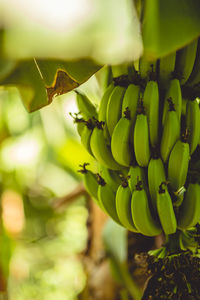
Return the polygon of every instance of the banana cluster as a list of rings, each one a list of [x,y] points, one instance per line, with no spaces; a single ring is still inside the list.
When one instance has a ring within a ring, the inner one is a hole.
[[[99,206],[116,222],[131,231],[141,233],[147,236],[155,236],[163,232],[167,235],[175,233],[177,229],[185,230],[197,224],[200,220],[200,187],[197,176],[193,176],[191,162],[196,159],[200,142],[200,111],[198,98],[185,96],[182,91],[195,88],[200,82],[200,42],[196,39],[190,45],[155,62],[147,62],[144,58],[140,59],[137,75],[141,80],[134,81],[134,79],[126,85],[117,85],[114,80],[106,89],[99,106],[98,111],[85,95],[77,93],[77,101],[81,116],[76,115],[75,120],[82,143],[90,154],[99,162],[99,173],[95,174],[86,168],[87,164],[83,165],[80,172],[84,174],[85,187]]]

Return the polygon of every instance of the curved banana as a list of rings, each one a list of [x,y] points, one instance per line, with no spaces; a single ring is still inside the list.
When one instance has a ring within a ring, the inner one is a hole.
[[[88,98],[87,96],[77,91],[76,92],[76,99],[77,105],[81,115],[86,119],[86,120],[94,117],[97,118],[97,113],[96,108],[93,104]]]
[[[125,88],[120,86],[115,86],[109,98],[109,100],[107,106],[106,119],[106,123],[111,137],[113,132],[113,131],[117,123],[121,117],[122,104],[123,98],[125,92]]]
[[[92,120],[90,119],[87,121],[85,121],[85,126],[82,131],[81,136],[81,142],[84,146],[87,151],[93,156],[93,154],[91,150],[90,141],[92,132],[94,128],[94,124]]]
[[[162,230],[160,226],[156,223],[151,214],[151,212],[149,206],[148,198],[145,190],[143,189],[141,180],[140,182],[139,180],[135,192],[134,190],[132,194],[131,205],[131,209],[133,221],[135,225],[139,232],[147,236],[155,236],[161,233]]]
[[[189,162],[190,158],[189,148],[189,144],[187,142],[183,142],[179,139],[175,144],[173,148],[169,157],[168,168],[168,177],[169,183],[171,187],[174,192],[178,191],[185,183],[187,175]]]
[[[195,150],[198,144],[200,136],[200,128],[199,124],[200,118],[200,110],[198,101],[196,99],[192,101],[187,101],[186,112],[186,126],[189,132],[188,142],[190,146],[190,153],[192,156],[192,154]]]
[[[125,92],[122,104],[122,118],[124,115],[124,110],[125,112],[127,108],[127,106],[130,112],[131,123],[134,124],[136,119],[137,107],[140,94],[140,87],[136,85],[132,84],[130,84],[126,90],[126,92]]]
[[[120,170],[122,167],[117,164],[112,155],[111,151],[106,142],[103,131],[103,126],[102,122],[98,122],[97,120],[97,127],[95,127],[92,133],[90,140],[90,144],[91,150],[93,154],[96,158],[99,163],[110,169],[115,170]]]
[[[81,169],[77,171],[81,173],[84,175],[84,180],[83,178],[84,184],[84,185],[87,191],[93,198],[96,203],[101,207],[101,206],[98,199],[98,190],[99,184],[97,179],[96,174],[95,174],[91,171],[86,168],[87,165],[89,165],[89,163],[85,163],[82,165],[80,165]]]
[[[106,117],[107,107],[109,99],[110,96],[114,88],[114,83],[111,83],[106,89],[100,102],[98,114],[98,120],[101,121],[106,122]]]
[[[174,106],[170,104],[170,107],[168,112],[167,113],[164,124],[161,140],[160,149],[161,156],[163,160],[164,163],[166,163],[168,159],[170,153],[173,147],[176,142],[180,137],[180,123],[178,119],[177,114],[173,107]]]
[[[139,166],[143,167],[147,167],[150,159],[151,154],[150,150],[149,139],[149,133],[148,128],[147,117],[145,114],[141,113],[137,115],[136,120],[134,131],[134,147],[136,160]]]
[[[195,39],[195,40],[177,52],[175,70],[176,74],[181,77],[180,81],[181,85],[185,84],[190,76],[191,75],[195,60],[196,56],[197,49],[198,39]]]
[[[136,187],[138,181],[138,177],[141,180],[145,190],[146,188],[146,183],[144,169],[138,166],[131,166],[128,173],[128,181],[129,187],[132,193],[136,188]]]
[[[175,215],[170,194],[169,194],[166,185],[165,187],[163,186],[167,184],[165,183],[167,182],[162,182],[159,187],[159,188],[157,192],[157,200],[156,198],[157,206],[157,210],[158,214],[164,233],[168,235],[168,234],[172,234],[176,232],[177,226],[176,216]]]
[[[176,56],[176,52],[174,52],[170,54],[161,58],[160,57],[159,66],[159,82],[161,87],[165,89],[168,87],[169,83],[170,80],[174,71],[175,67]]]
[[[169,106],[168,101],[168,99],[171,99],[171,101],[174,105],[174,109],[176,110],[178,117],[179,122],[181,118],[182,106],[182,95],[181,90],[180,83],[178,79],[172,79],[174,80],[170,80],[169,86],[165,96],[164,103],[162,119],[162,124],[164,127],[164,124],[168,110]]]
[[[138,104],[140,95],[140,87],[136,85],[132,84],[130,84],[126,90],[126,92],[125,92],[122,104],[122,118],[124,115],[125,110],[126,112],[127,106],[130,111],[131,128],[130,129],[131,132],[134,131],[134,127],[136,119],[137,109]],[[130,135],[130,141],[132,145],[133,143],[133,135]]]
[[[114,84],[112,82],[107,88],[104,93],[100,103],[99,105],[98,120],[101,121],[106,122],[106,114],[108,102],[110,96],[114,88]]]
[[[133,222],[131,211],[131,200],[132,196],[131,191],[128,185],[128,183],[126,184],[121,184],[118,188],[116,194],[116,208],[117,214],[122,225],[129,230],[134,232],[138,232]]]
[[[151,158],[151,159],[148,166],[148,183],[149,191],[151,198],[152,207],[153,207],[155,213],[157,213],[157,194],[159,187],[161,183],[162,182],[166,181],[165,171],[163,163],[161,159],[162,158]]]
[[[108,184],[113,190],[115,192],[116,192],[118,188],[121,183],[121,180],[119,174],[115,171],[109,169],[102,165],[101,165],[99,169],[99,171],[102,176]]]
[[[105,124],[104,127],[104,134],[106,139],[109,140],[110,140],[110,137],[107,126],[106,121],[107,106],[108,104],[109,98],[114,88],[114,84],[112,82],[106,89],[100,102],[98,115],[98,119],[101,123],[102,120]]]
[[[102,88],[103,91],[105,92],[108,87],[113,81],[113,76],[112,69],[111,65],[107,65],[103,67],[103,71],[100,76],[100,84]]]
[[[116,210],[116,203],[115,194],[109,185],[101,178],[101,179],[99,182],[98,193],[97,191],[99,201],[101,206],[103,207],[105,212],[116,222],[121,225],[121,223],[118,217]]]
[[[198,221],[199,223],[200,217],[200,185],[196,183],[190,183],[186,191],[184,199],[181,206],[180,207],[180,211],[178,217],[178,228],[182,229],[186,229],[196,225]]]
[[[130,165],[133,158],[133,150],[131,146],[130,145],[131,122],[129,109],[127,108],[128,109],[124,112],[125,116],[120,119],[116,125],[113,132],[111,139],[111,151],[114,158],[117,162],[123,166],[127,167]]]
[[[194,86],[198,84],[200,81],[200,40],[199,38],[198,42],[196,54],[196,56],[192,72],[186,84],[190,86]]]
[[[148,81],[147,85],[146,85],[143,97],[143,104],[146,110],[145,111],[147,116],[149,131],[149,136],[152,147],[154,147],[158,144],[159,130],[159,94],[158,85],[156,81]]]

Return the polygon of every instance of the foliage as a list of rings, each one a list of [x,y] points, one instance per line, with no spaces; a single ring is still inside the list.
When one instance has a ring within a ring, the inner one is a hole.
[[[0,295],[6,288],[6,282],[8,278],[10,300],[34,298],[39,300],[44,299],[75,299],[76,295],[83,289],[86,280],[83,267],[75,254],[84,250],[87,238],[86,222],[88,214],[85,205],[84,197],[79,197],[74,204],[68,205],[66,209],[60,212],[54,208],[55,202],[73,190],[81,180],[81,175],[77,174],[78,165],[86,161],[92,161],[88,154],[80,144],[73,121],[69,115],[69,111],[77,111],[73,94],[60,99],[51,106],[30,115],[26,112],[16,89],[11,88],[7,90],[1,89],[0,94],[1,119],[0,126],[0,133],[1,141],[0,145],[1,193],[2,220],[0,240],[1,244],[0,257]]]

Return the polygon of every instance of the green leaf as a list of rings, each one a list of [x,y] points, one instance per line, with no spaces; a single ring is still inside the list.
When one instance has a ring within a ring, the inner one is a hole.
[[[166,55],[184,46],[200,35],[200,19],[199,15],[200,7],[200,0],[170,0],[166,1],[160,0],[146,0],[145,4],[144,19],[142,32],[143,34],[144,50],[144,54],[148,60],[152,60]]]
[[[50,103],[49,102],[47,95],[47,91],[45,87],[44,81],[43,81],[35,63],[33,59],[29,61],[25,61],[18,63],[16,68],[15,69],[5,80],[0,83],[3,85],[8,85],[15,86],[18,88],[22,98],[23,103],[27,110],[30,112],[34,111]]]
[[[86,81],[95,73],[102,67],[89,59],[84,59],[76,61],[68,62],[56,60],[37,60],[36,63],[41,73],[41,75],[46,85],[49,99],[49,102],[51,102],[54,95],[60,95],[70,91],[77,87],[81,84]]]
[[[79,86],[95,73],[101,66],[88,59],[71,62],[66,62],[55,60],[37,60],[39,61],[33,60],[18,62],[13,69],[6,67],[10,71],[5,74],[4,68],[1,68],[1,62],[0,65],[0,76],[3,69],[5,79],[0,77],[0,85],[12,85],[17,86],[20,92],[24,105],[29,112],[32,112],[41,108],[51,103],[54,97],[68,92]]]

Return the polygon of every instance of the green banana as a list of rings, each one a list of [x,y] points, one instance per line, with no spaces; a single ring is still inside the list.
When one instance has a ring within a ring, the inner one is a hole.
[[[114,84],[112,82],[107,88],[105,91],[105,92],[101,100],[99,107],[98,116],[98,120],[101,121],[106,122],[106,115],[107,107],[109,99],[110,96],[114,88]]]
[[[149,128],[149,136],[152,147],[154,147],[158,144],[159,132],[159,94],[158,85],[156,81],[149,81],[146,86],[145,89],[143,97],[143,104],[146,110],[145,112],[146,112]]]
[[[103,92],[105,93],[105,92],[108,87],[113,81],[113,76],[112,69],[110,65],[105,65],[101,70],[98,79],[99,84],[102,89]]]
[[[96,126],[93,131],[91,136],[90,143],[91,150],[93,154],[96,158],[99,163],[110,169],[115,170],[120,170],[122,167],[119,165],[117,163],[114,159],[113,157],[110,149],[106,142],[106,140],[103,131],[103,122],[96,121]]]
[[[199,124],[200,118],[200,113],[199,104],[196,98],[195,100],[187,102],[186,113],[186,126],[189,132],[188,142],[189,142],[190,148],[190,152],[191,156],[192,154],[195,150],[198,144],[200,136],[200,128]]]
[[[116,125],[113,132],[111,139],[111,151],[114,158],[117,162],[123,166],[127,167],[130,165],[133,158],[133,149],[131,149],[130,143],[131,123],[130,112],[128,107],[124,113],[125,116],[120,119]]]
[[[120,86],[115,86],[109,98],[106,115],[106,123],[111,137],[115,127],[121,116],[122,105],[123,97],[126,89]]]
[[[173,104],[170,99],[168,99],[169,103],[169,110],[167,113],[164,124],[162,136],[161,138],[160,151],[163,162],[166,163],[168,159],[170,153],[173,147],[176,142],[180,137],[180,123],[178,119],[176,111],[174,109]]]
[[[131,122],[134,124],[135,123],[137,108],[139,98],[140,94],[140,87],[136,85],[132,84],[130,84],[126,90],[126,92],[125,92],[122,104],[122,118],[124,115],[124,111],[126,110],[127,106],[130,111]]]
[[[148,180],[149,194],[150,192],[152,206],[154,210],[154,212],[157,212],[157,192],[161,183],[162,182],[166,181],[165,171],[163,163],[161,159],[162,158],[151,158],[151,159],[148,166]]]
[[[124,111],[128,108],[130,111],[131,124],[131,128],[130,130],[131,132],[134,131],[134,127],[136,119],[137,109],[139,99],[140,95],[140,87],[136,85],[132,84],[130,84],[126,90],[126,92],[125,92],[122,104],[122,118],[124,115]],[[133,135],[130,135],[130,141],[132,145],[133,143]]]
[[[115,171],[109,169],[102,165],[101,165],[99,169],[99,171],[101,175],[112,189],[113,189],[114,192],[116,192],[118,188],[121,183],[121,180],[119,174]]]
[[[169,157],[168,168],[168,177],[169,183],[171,187],[174,192],[178,191],[185,183],[187,175],[189,162],[190,158],[189,149],[189,145],[187,142],[183,142],[179,139],[175,144],[173,148]]]
[[[196,225],[198,221],[199,223],[200,217],[200,185],[196,183],[190,183],[187,188],[183,202],[181,206],[180,207],[180,211],[178,217],[178,228],[182,229],[186,229]]]
[[[131,166],[128,173],[128,181],[129,187],[132,193],[136,188],[137,183],[138,181],[138,177],[141,180],[145,190],[146,188],[146,183],[144,169],[136,165],[137,166]]]
[[[105,122],[104,129],[103,128],[105,137],[108,140],[110,140],[110,134],[109,134],[106,122],[106,117],[107,107],[109,99],[110,96],[114,88],[114,84],[112,82],[107,88],[105,91],[100,103],[99,108],[98,116],[98,120],[101,121]]]
[[[138,232],[133,222],[131,211],[131,200],[132,196],[131,191],[126,180],[118,187],[116,194],[116,208],[117,214],[122,225],[129,230],[134,232]]]
[[[84,185],[87,191],[93,198],[97,205],[98,204],[101,208],[101,206],[98,199],[98,188],[99,186],[98,181],[96,175],[92,172],[90,170],[86,169],[86,166],[90,164],[89,163],[85,163],[82,165],[80,165],[81,169],[77,171],[81,173],[84,175],[84,180],[83,178],[84,184]]]
[[[91,150],[90,141],[92,132],[94,128],[94,121],[93,123],[92,119],[87,120],[89,121],[85,121],[85,126],[81,133],[81,142],[89,153],[90,154],[93,156],[93,154]]]
[[[147,80],[153,75],[151,74],[156,74],[156,71],[157,61],[148,61],[143,57],[141,57],[139,61],[139,73],[141,77],[142,78]]]
[[[155,236],[161,233],[162,230],[160,226],[156,223],[151,214],[151,212],[149,206],[148,198],[145,190],[142,186],[142,182],[138,181],[136,188],[136,189],[132,194],[131,205],[131,209],[133,221],[138,231],[143,234],[147,236]]]
[[[196,56],[197,49],[198,39],[196,39],[183,48],[178,51],[176,56],[176,60],[175,71],[178,76],[180,76],[181,79],[180,80],[181,85],[185,84],[190,76],[192,72]]]
[[[134,147],[136,160],[139,166],[143,167],[147,167],[150,159],[151,154],[150,150],[149,139],[149,133],[148,128],[147,117],[144,113],[143,107],[141,110],[141,113],[138,113],[136,120],[134,131]]]
[[[105,212],[116,222],[121,225],[121,223],[118,217],[116,210],[116,200],[115,198],[116,196],[111,187],[104,181],[102,177],[98,174],[99,178],[98,180],[99,182],[98,192],[97,193],[100,204],[104,209]]]
[[[159,82],[161,87],[166,89],[168,87],[169,83],[170,80],[174,71],[175,67],[176,56],[176,52],[174,52],[164,57],[160,58],[159,65]]]
[[[197,51],[196,52],[196,56],[192,72],[186,84],[190,86],[194,86],[198,84],[200,81],[200,38],[198,41]]]
[[[168,192],[167,187],[164,187],[165,184],[166,186],[166,182],[162,182],[159,187],[158,191],[157,192],[157,200],[156,198],[157,206],[157,210],[158,214],[164,233],[168,235],[168,234],[172,234],[176,232],[177,226],[176,216],[175,215],[170,194]]]
[[[96,108],[93,104],[88,98],[87,96],[77,91],[76,92],[76,97],[77,105],[81,115],[86,119],[86,120],[94,117],[97,118],[97,113]]]
[[[171,101],[174,105],[174,109],[176,110],[178,117],[179,122],[181,118],[182,106],[182,95],[181,90],[180,83],[178,79],[172,79],[174,80],[170,80],[169,86],[165,96],[164,103],[162,119],[162,125],[164,126],[165,121],[168,110],[169,105],[168,104],[168,99],[171,99]]]

